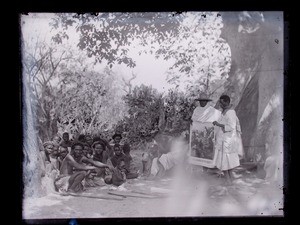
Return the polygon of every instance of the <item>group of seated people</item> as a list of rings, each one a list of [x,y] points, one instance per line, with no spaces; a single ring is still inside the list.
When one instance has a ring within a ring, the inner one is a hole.
[[[52,141],[48,141],[44,143],[41,153],[45,170],[45,173],[49,174],[54,181],[55,190],[62,193],[71,192],[77,193],[82,191],[87,187],[92,187],[105,184],[110,184],[115,186],[119,186],[126,182],[127,179],[134,179],[142,176],[148,178],[153,177],[162,177],[166,171],[170,169],[183,160],[186,148],[186,141],[182,142],[184,145],[174,142],[172,148],[172,138],[161,135],[157,135],[155,139],[153,135],[144,136],[144,145],[140,147],[142,150],[142,169],[141,173],[134,166],[133,158],[130,153],[131,147],[127,142],[121,144],[122,134],[118,133],[114,134],[110,142],[98,136],[94,137],[88,134],[86,135],[81,134],[74,140],[70,140],[69,134],[66,131],[62,136],[62,140],[59,136],[55,136]],[[184,135],[178,140],[185,140]]]
[[[62,134],[62,141],[59,136],[55,136],[52,141],[48,141],[43,144],[43,148],[41,152],[41,156],[45,169],[45,173],[53,175],[55,190],[62,193],[71,192],[77,193],[83,191],[87,187],[95,186],[103,184],[103,180],[107,184],[111,184],[118,186],[122,184],[128,179],[133,179],[138,177],[138,172],[132,168],[132,158],[130,154],[130,146],[128,143],[120,144],[122,137],[122,135],[118,133],[114,134],[110,143],[102,138],[98,137],[91,138],[93,136],[80,134],[75,140],[71,141],[67,132]]]

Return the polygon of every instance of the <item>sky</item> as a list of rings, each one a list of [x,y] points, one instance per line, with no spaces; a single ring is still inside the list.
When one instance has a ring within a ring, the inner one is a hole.
[[[114,71],[126,78],[130,78],[132,76],[132,72],[138,76],[132,81],[132,84],[137,85],[145,84],[146,85],[151,85],[159,91],[164,92],[168,90],[172,86],[166,82],[166,73],[168,69],[171,65],[171,61],[166,61],[162,59],[155,59],[154,55],[148,54],[138,55],[139,48],[135,46],[136,47],[130,47],[130,55],[136,63],[136,68],[130,68],[125,65],[117,65],[113,67],[113,71]],[[51,38],[54,33],[49,25],[49,21],[53,15],[52,13],[40,13],[38,14],[29,14],[28,16],[24,15],[21,17],[22,31],[25,40],[33,43],[37,38],[46,42],[50,42]],[[68,42],[76,47],[78,35],[74,30]],[[99,68],[103,68],[107,65],[104,62],[103,64],[95,66]]]

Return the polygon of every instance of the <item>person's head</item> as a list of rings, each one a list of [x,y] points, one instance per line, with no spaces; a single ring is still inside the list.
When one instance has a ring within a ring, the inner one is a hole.
[[[153,139],[152,135],[149,134],[145,136],[146,143],[147,142],[151,142]]]
[[[58,144],[60,143],[61,139],[62,138],[57,135],[55,135],[53,139],[53,143],[54,142]]]
[[[85,135],[84,134],[80,134],[77,139],[77,140],[81,142],[85,142]]]
[[[85,136],[85,141],[90,147],[93,143],[93,139],[92,136],[88,134],[88,135]]]
[[[121,160],[117,166],[117,167],[119,170],[123,170],[125,168],[125,164],[124,160]]]
[[[48,141],[43,144],[43,145],[45,152],[49,154],[52,153],[54,145],[51,141]]]
[[[130,154],[130,145],[127,143],[125,143],[123,147],[123,153],[127,155]]]
[[[53,156],[57,156],[58,155],[59,145],[55,143],[54,142],[51,155]]]
[[[68,149],[67,148],[63,146],[59,146],[59,155],[61,158],[65,158],[68,153]]]
[[[198,103],[201,107],[205,107],[209,101],[213,101],[212,100],[208,98],[208,97],[205,93],[201,93],[198,98],[195,99],[195,100],[197,104],[196,105],[198,106]]]
[[[117,133],[113,135],[112,138],[113,139],[115,144],[119,144],[122,138],[122,135],[119,133]]]
[[[65,141],[69,141],[69,133],[68,132],[64,132],[62,136],[63,140]]]
[[[86,156],[91,152],[91,150],[88,144],[85,143],[83,146],[84,146],[83,150],[83,154]]]
[[[100,141],[102,141],[101,137],[99,136],[94,136],[93,139],[93,143]]]
[[[231,101],[229,96],[227,95],[222,95],[219,99],[219,103],[221,108],[224,109],[228,108],[229,104],[230,106],[230,101]]]
[[[104,182],[107,184],[112,184],[112,174],[109,174],[104,177]]]
[[[76,142],[72,145],[71,149],[72,153],[75,157],[79,157],[82,156],[84,147],[82,143],[78,142]]]
[[[114,154],[117,156],[121,155],[122,151],[121,152],[121,148],[119,144],[115,144],[114,147]]]
[[[92,146],[93,149],[96,155],[100,155],[105,149],[105,144],[103,142],[99,141],[95,142],[94,142]]]

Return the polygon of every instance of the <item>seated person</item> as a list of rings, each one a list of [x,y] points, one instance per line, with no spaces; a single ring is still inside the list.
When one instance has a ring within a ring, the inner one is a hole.
[[[93,151],[91,147],[86,143],[82,144],[84,145],[83,154],[85,156],[88,158],[92,158],[93,156]]]
[[[130,154],[130,145],[127,143],[125,143],[123,147],[124,159],[125,166],[126,172],[126,178],[129,179],[133,179],[138,177],[138,173],[134,171],[132,164],[132,156]]]
[[[85,143],[86,142],[85,137],[85,135],[84,134],[80,134],[77,139],[78,142]]]
[[[45,164],[46,173],[50,173],[53,169],[58,169],[57,160],[58,152],[58,148],[52,141],[48,141],[43,144],[44,151],[41,152],[42,158]]]
[[[93,139],[91,135],[90,134],[86,134],[88,135],[85,135],[85,143],[88,144],[89,147],[91,147],[93,143]]]
[[[83,191],[83,186],[82,181],[90,174],[90,170],[94,170],[98,167],[99,168],[111,168],[109,165],[89,159],[83,155],[83,148],[84,148],[83,144],[79,142],[75,142],[71,148],[71,152],[63,159],[62,164],[60,168],[60,175],[56,179],[54,183],[57,190],[61,192],[75,192],[75,193]],[[84,163],[93,165],[92,166],[84,165]]]
[[[60,170],[62,163],[64,159],[69,153],[66,147],[60,146],[59,147],[57,162],[58,160],[58,169]]]
[[[146,139],[145,151],[142,155],[142,164],[143,168],[142,171],[144,176],[149,176],[153,159],[159,157],[161,153],[160,152],[160,148],[158,144],[155,140],[151,135],[147,135],[145,141]]]
[[[53,143],[57,145],[59,145],[61,141],[61,137],[59,135],[55,135],[53,139]]]
[[[117,167],[121,160],[125,161],[124,160],[124,156],[125,157],[124,153],[123,153],[120,145],[119,144],[115,144],[113,148],[114,152],[114,155],[108,159],[110,160],[110,161],[113,166],[113,167]]]
[[[72,144],[72,141],[70,139],[69,134],[68,132],[64,132],[62,136],[62,140],[59,145],[65,147],[67,147],[68,151],[70,152]]]
[[[107,163],[108,157],[109,159],[107,151],[105,149],[105,143],[101,141],[97,141],[93,143],[92,148],[93,152],[93,156],[92,157],[94,161],[98,161],[102,163]],[[105,173],[105,169],[101,168],[97,168],[96,170],[97,172],[97,176],[104,177]]]
[[[121,143],[120,145],[122,139],[122,135],[119,133],[115,133],[112,137],[113,140],[108,144],[110,145],[107,145],[108,149],[109,156],[112,157],[114,154],[114,145],[118,145],[122,147]]]
[[[185,131],[181,133],[179,137],[178,137],[174,140],[173,141],[169,152],[161,154],[159,157],[154,158],[152,163],[151,170],[151,175],[153,176],[160,177],[164,176],[167,171],[173,168],[181,163],[185,160],[186,160],[188,149],[188,140],[187,131]]]
[[[125,164],[124,160],[121,160],[119,164],[114,168],[113,169],[107,170],[104,180],[106,184],[111,184],[115,186],[119,186],[126,182],[126,173]]]

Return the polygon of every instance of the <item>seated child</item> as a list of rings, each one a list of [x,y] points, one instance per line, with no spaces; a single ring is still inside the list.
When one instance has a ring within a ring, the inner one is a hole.
[[[119,186],[126,182],[126,175],[125,171],[127,170],[125,168],[125,164],[124,160],[121,160],[119,164],[116,167],[109,170],[106,170],[106,175],[104,179],[104,180],[106,184],[111,184],[117,186]]]

